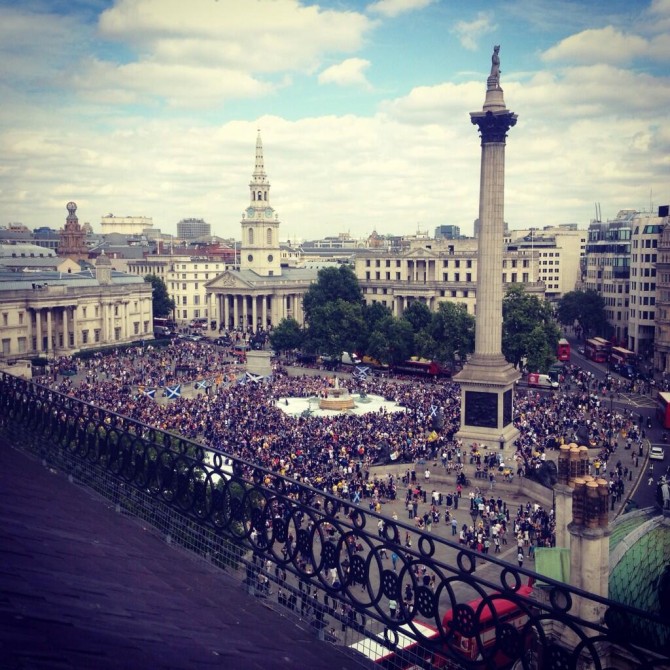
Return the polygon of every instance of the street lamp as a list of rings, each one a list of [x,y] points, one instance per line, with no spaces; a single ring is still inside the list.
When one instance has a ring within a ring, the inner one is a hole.
[[[501,433],[500,437],[499,438],[499,442],[500,450],[504,450],[505,444],[505,439],[504,434]]]
[[[610,392],[610,415],[609,438],[609,444],[611,448],[613,445],[614,426],[613,405],[614,396],[615,396],[614,392]]]
[[[472,519],[472,523],[473,529],[475,528],[477,519],[479,512],[478,508],[475,506],[471,508],[470,513]]]

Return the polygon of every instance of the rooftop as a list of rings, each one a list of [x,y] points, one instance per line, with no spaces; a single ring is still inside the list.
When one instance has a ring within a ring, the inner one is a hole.
[[[0,441],[0,604],[0,667],[5,668],[105,668],[165,668],[303,668],[331,670],[355,667],[351,660],[334,647],[318,641],[312,631],[302,629],[265,607],[262,601],[247,595],[240,584],[208,563],[167,544],[157,532],[133,518],[115,511],[113,504],[68,481],[65,476],[11,447],[4,439]]]

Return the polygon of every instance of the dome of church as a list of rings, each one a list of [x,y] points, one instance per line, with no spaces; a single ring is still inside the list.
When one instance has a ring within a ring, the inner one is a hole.
[[[96,267],[101,266],[111,266],[111,261],[109,257],[103,253],[98,257],[98,258],[96,262]]]
[[[612,524],[610,539],[610,558],[609,599],[637,608],[666,619],[670,618],[670,515],[659,514],[655,507],[624,514]],[[666,650],[670,649],[670,636],[667,625],[655,624],[632,616],[608,617],[608,624],[632,641],[636,641],[647,647]]]

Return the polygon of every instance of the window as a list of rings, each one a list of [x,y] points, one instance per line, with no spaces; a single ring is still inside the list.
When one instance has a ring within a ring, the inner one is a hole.
[[[187,296],[183,296],[182,299],[182,305],[186,305],[187,303]]]
[[[272,245],[273,242],[272,237],[272,229],[270,228],[269,227],[266,231],[266,244],[271,245]]]
[[[100,341],[100,333],[101,333],[100,329],[94,329],[94,341],[95,343],[99,343]]]
[[[82,338],[82,342],[83,344],[87,344],[89,340],[89,331],[87,330],[82,330],[82,334],[81,332]]]
[[[2,313],[2,320],[3,326],[7,326],[8,324],[8,313]]]
[[[247,241],[250,245],[254,244],[254,231],[252,227],[248,228],[247,237]]]
[[[5,356],[6,355],[10,354],[10,346],[11,340],[8,338],[3,338],[2,341],[2,352]]]
[[[18,315],[19,324],[22,325],[24,324],[24,314],[23,312],[19,312]]]

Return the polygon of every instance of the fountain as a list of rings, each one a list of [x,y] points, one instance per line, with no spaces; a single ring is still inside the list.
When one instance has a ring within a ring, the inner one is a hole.
[[[326,396],[319,399],[319,409],[326,410],[343,411],[348,409],[352,409],[355,407],[355,403],[354,399],[346,388],[340,388],[339,384],[339,380],[336,376],[335,381],[335,387],[327,389]]]

